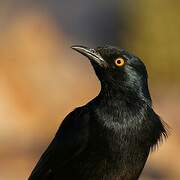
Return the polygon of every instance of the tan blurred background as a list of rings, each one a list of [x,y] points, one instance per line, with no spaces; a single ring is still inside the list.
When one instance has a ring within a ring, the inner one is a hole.
[[[133,52],[142,58],[147,66],[149,74],[149,83],[154,104],[154,108],[171,127],[171,134],[166,142],[160,146],[159,150],[151,154],[149,158],[141,180],[180,180],[180,122],[179,118],[180,102],[180,58],[180,23],[179,19],[180,15],[180,1],[176,0],[167,1],[161,0],[150,0],[146,1],[140,0],[135,1],[131,0],[115,0],[109,1],[101,0],[97,1],[93,0],[56,0],[52,1],[44,0],[35,1],[31,0],[7,0],[0,2],[0,118],[0,180],[22,180],[27,179],[32,169],[52,138],[65,115],[74,108],[85,103],[98,94],[100,88],[99,84],[88,61],[84,58],[71,50],[69,47],[74,44],[81,44],[92,47],[106,44],[117,45]]]

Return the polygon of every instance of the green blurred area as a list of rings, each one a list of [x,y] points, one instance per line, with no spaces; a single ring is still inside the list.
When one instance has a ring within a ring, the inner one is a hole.
[[[131,0],[116,0],[108,1],[102,0],[98,1],[80,0],[74,1],[70,0],[52,1],[8,0],[6,1],[0,1],[0,97],[1,101],[0,108],[0,179],[7,180],[16,180],[27,179],[33,167],[43,151],[46,148],[66,114],[76,107],[85,103],[94,97],[99,92],[100,86],[92,69],[88,61],[83,57],[71,51],[70,46],[73,44],[81,44],[92,47],[106,44],[117,45],[131,51],[142,59],[147,66],[149,74],[149,82],[155,110],[171,126],[171,134],[167,141],[160,147],[158,151],[152,153],[149,158],[142,176],[141,180],[176,180],[180,179],[180,147],[179,136],[180,124],[178,112],[180,105],[180,97],[179,93],[180,85],[179,59],[180,37],[180,24],[179,19],[180,13],[179,9],[180,5],[180,1],[176,0],[169,1],[157,0],[151,0],[147,1],[139,0],[135,1]]]
[[[145,60],[150,72],[150,78],[153,79],[154,83],[159,86],[159,80],[161,83],[174,85],[179,88],[180,82],[180,71],[179,73],[180,61],[179,59],[180,55],[180,25],[179,16],[180,14],[179,9],[180,5],[180,1],[176,0],[168,1],[159,0],[155,0],[147,1],[140,0],[136,1],[129,1],[129,3],[133,3],[131,13],[132,18],[130,36],[126,36],[122,39],[125,43],[125,47],[133,51]]]

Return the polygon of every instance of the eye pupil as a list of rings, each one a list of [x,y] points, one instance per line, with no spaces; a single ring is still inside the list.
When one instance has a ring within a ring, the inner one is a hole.
[[[121,64],[121,60],[117,60],[117,64]]]

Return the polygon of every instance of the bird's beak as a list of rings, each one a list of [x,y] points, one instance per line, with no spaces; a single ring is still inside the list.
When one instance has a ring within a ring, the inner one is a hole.
[[[75,45],[76,46],[72,46],[71,48],[82,54],[90,59],[90,60],[95,62],[102,67],[106,68],[108,65],[107,63],[98,52],[94,49],[88,48],[83,46]]]

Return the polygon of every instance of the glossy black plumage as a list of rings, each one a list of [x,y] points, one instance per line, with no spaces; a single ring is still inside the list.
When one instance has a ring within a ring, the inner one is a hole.
[[[46,180],[44,179],[60,180],[134,180],[138,179],[147,159],[151,148],[157,145],[160,140],[167,135],[164,127],[159,117],[152,108],[152,103],[148,88],[146,67],[140,59],[126,51],[115,47],[108,46],[91,49],[81,46],[73,46],[72,48],[89,58],[92,65],[101,83],[101,90],[99,95],[85,105],[77,108],[65,118],[51,143],[40,159],[28,180]],[[126,61],[122,67],[117,67],[114,61],[118,58],[122,58]]]

